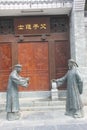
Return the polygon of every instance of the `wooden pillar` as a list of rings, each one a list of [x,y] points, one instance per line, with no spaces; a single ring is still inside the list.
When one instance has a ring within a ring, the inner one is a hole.
[[[54,41],[48,41],[49,43],[49,80],[52,81],[50,80],[55,78],[55,46]],[[51,82],[50,81],[50,83],[51,83]],[[51,86],[51,85],[50,84],[50,86]]]
[[[13,66],[18,63],[18,44],[15,42],[14,41],[11,45],[12,49],[12,66]]]

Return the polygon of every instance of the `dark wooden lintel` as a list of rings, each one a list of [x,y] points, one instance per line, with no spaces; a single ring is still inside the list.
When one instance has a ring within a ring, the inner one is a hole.
[[[63,41],[68,40],[68,33],[51,33],[53,34],[46,35],[45,40],[44,40],[40,37],[43,35],[25,35],[27,36],[23,35],[21,36],[23,37],[22,41],[20,41],[20,36],[10,35],[0,35],[0,43],[8,43],[6,42],[11,43],[15,42],[15,43],[20,42],[37,42],[41,41],[39,42],[43,41],[41,42],[46,41],[59,41],[63,40],[61,41],[65,40]]]

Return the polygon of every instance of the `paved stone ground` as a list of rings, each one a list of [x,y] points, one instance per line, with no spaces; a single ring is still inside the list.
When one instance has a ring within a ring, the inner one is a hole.
[[[87,130],[87,107],[85,107],[84,110],[85,115],[84,118],[76,119],[73,118],[68,116],[64,115],[64,110],[55,110],[51,111],[53,110],[45,111],[21,111],[21,116],[20,120],[12,121],[7,121],[6,118],[6,112],[0,112],[0,130]]]

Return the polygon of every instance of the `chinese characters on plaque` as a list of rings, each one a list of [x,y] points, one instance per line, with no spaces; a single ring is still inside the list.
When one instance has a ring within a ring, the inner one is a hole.
[[[41,24],[36,24],[38,23],[34,24],[30,24],[28,23],[26,24],[21,24],[17,26],[18,30],[30,30],[35,29],[33,30],[42,29],[46,29],[47,27],[47,25],[45,23]]]
[[[14,22],[15,26],[15,34],[38,34],[49,33],[50,31],[50,22],[49,17],[24,17],[20,18],[15,18]]]

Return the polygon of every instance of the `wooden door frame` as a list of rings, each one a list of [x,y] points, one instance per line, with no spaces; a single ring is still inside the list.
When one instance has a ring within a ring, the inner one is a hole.
[[[51,89],[51,82],[50,81],[55,78],[55,57],[54,59],[55,55],[55,51],[54,47],[55,45],[55,41],[51,41],[53,40],[49,41],[48,42],[48,47],[49,51],[48,49],[49,57],[49,77],[50,87]]]
[[[67,33],[62,33],[56,34],[58,33],[54,33],[52,34],[48,34],[47,33],[46,38],[44,41],[41,37],[43,36],[41,35],[23,35],[22,39],[20,39],[21,35],[15,35],[11,34],[5,35],[0,35],[0,43],[11,43],[12,53],[12,66],[13,66],[18,63],[18,43],[21,42],[27,42],[25,43],[30,42],[48,42],[48,50],[49,58],[48,56],[49,60],[49,66],[48,64],[49,68],[49,81],[50,83],[51,79],[55,78],[55,60],[54,56],[55,58],[55,53],[54,49],[53,49],[55,45],[55,41],[58,41],[65,40],[69,41],[69,34]],[[51,84],[50,87],[51,89]],[[23,41],[20,41],[21,40]]]
[[[12,66],[13,66],[18,63],[17,49],[18,49],[17,45],[17,41],[15,37],[15,35],[11,34],[7,35],[0,35],[0,44],[6,44],[4,43],[11,44],[11,48],[12,56]]]

